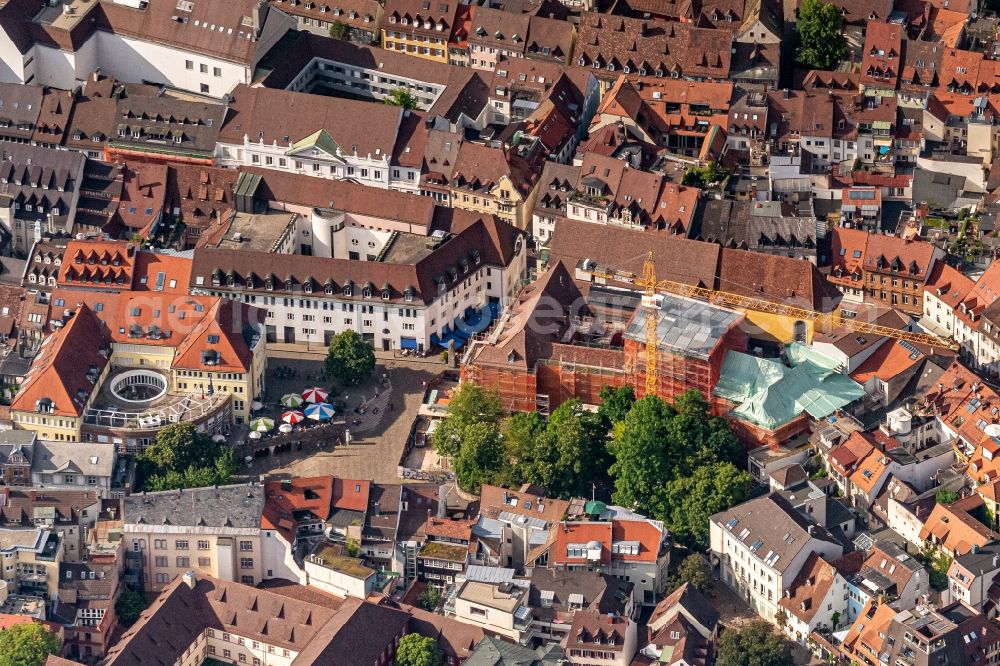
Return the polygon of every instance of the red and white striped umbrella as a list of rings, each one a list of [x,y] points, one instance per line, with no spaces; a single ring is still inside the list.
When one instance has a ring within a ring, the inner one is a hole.
[[[318,403],[325,402],[329,394],[328,391],[320,387],[310,387],[303,391],[302,396],[305,401],[311,403]]]
[[[283,413],[281,417],[282,421],[289,424],[296,424],[302,422],[305,418],[303,412],[298,410],[290,410]]]

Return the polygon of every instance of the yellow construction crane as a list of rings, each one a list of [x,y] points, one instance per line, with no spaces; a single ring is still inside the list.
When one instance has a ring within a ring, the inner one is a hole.
[[[652,251],[644,262],[642,277],[626,271],[610,273],[598,271],[588,271],[593,277],[636,285],[644,290],[642,305],[645,309],[646,325],[646,394],[656,393],[657,383],[657,339],[656,332],[658,305],[655,298],[656,294],[662,292],[697,299],[736,310],[768,313],[820,324],[827,330],[837,327],[843,327],[853,331],[902,340],[913,343],[950,349],[959,349],[955,342],[927,333],[918,333],[842,317],[839,309],[829,313],[825,313],[757,298],[696,286],[669,280],[657,280]]]

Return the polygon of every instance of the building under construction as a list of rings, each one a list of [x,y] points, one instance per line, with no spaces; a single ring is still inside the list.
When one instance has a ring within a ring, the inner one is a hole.
[[[565,266],[557,261],[535,282],[529,285],[487,336],[472,340],[462,363],[463,379],[497,392],[505,408],[514,411],[538,411],[545,414],[567,400],[577,398],[586,404],[599,404],[599,391],[605,386],[633,385],[638,397],[646,393],[646,318],[635,294],[611,289],[592,288],[585,298]],[[724,358],[729,350],[744,351],[747,344],[741,314],[699,301],[671,295],[657,296],[656,334],[658,355],[656,394],[668,401],[693,388],[709,398],[719,378]]]

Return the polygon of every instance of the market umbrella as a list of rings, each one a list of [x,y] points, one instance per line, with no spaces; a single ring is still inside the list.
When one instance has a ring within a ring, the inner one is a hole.
[[[288,433],[292,432],[293,428],[291,424],[285,423],[284,423],[279,426],[279,432],[284,433]]]
[[[318,403],[325,402],[329,394],[328,391],[320,387],[311,387],[304,390],[301,397],[307,402],[312,403]]]
[[[261,436],[261,432],[255,431],[251,431],[248,435],[249,438],[254,440],[261,439],[262,435]]]
[[[305,418],[303,412],[298,410],[290,410],[282,413],[281,419],[287,424],[294,424],[302,422]]]
[[[275,423],[273,419],[266,417],[260,417],[250,422],[250,429],[255,432],[267,432],[274,428]]]
[[[254,400],[251,405],[251,409],[255,411],[263,408],[263,405],[260,401]]]
[[[290,393],[283,396],[280,400],[280,404],[286,407],[295,408],[299,407],[302,404],[303,400],[301,396],[294,393]]]
[[[334,414],[334,410],[332,406],[327,403],[316,403],[305,408],[305,416],[311,419],[318,421],[328,420],[332,418]]]

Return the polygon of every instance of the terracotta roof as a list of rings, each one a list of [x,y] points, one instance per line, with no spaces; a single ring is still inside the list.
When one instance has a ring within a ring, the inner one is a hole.
[[[240,171],[232,169],[217,168],[200,165],[169,164],[164,198],[165,210],[172,214],[179,214],[180,219],[187,227],[200,230],[204,229],[233,209],[235,205],[233,193]]]
[[[566,650],[579,650],[598,649],[603,652],[622,652],[625,648],[625,638],[627,627],[633,620],[619,616],[608,616],[593,610],[579,610],[574,615],[572,625],[569,629],[566,639]]]
[[[862,385],[874,377],[884,382],[889,382],[898,377],[920,363],[925,357],[921,351],[912,345],[900,340],[890,340],[883,344],[856,369],[850,373],[850,377]]]
[[[468,365],[492,364],[518,367],[530,371],[534,369],[538,360],[551,358],[554,343],[560,338],[552,329],[556,327],[560,332],[566,328],[568,312],[561,308],[553,308],[554,303],[570,308],[583,302],[583,297],[571,275],[561,262],[556,262],[537,280],[524,288],[509,309],[510,314],[494,344],[476,346]]]
[[[641,520],[613,519],[612,524],[612,536],[613,542],[635,542],[639,544],[639,553],[628,553],[614,554],[611,559],[629,562],[637,561],[656,562],[659,556],[661,545],[665,537],[665,532],[656,526],[651,520]]]
[[[865,435],[859,432],[852,432],[848,438],[840,445],[833,449],[828,456],[829,463],[842,475],[850,475],[859,461],[863,460],[871,453],[874,448]]]
[[[80,416],[95,386],[94,378],[101,373],[108,362],[108,357],[100,352],[107,349],[108,344],[99,320],[88,307],[82,306],[63,328],[53,333],[46,339],[11,404],[11,410],[35,412],[48,406],[47,413],[56,416]]]
[[[154,653],[166,663],[174,663],[206,629],[233,633],[297,653],[296,663],[338,666],[360,663],[374,663],[404,629],[409,616],[405,612],[351,598],[344,600],[336,610],[327,606],[240,584],[198,576],[192,590],[179,575],[143,613],[137,623],[128,629],[109,652],[106,663],[110,666],[143,663]]]
[[[450,221],[443,229],[452,231],[453,235],[435,250],[411,264],[358,261],[241,250],[199,248],[194,251],[192,287],[211,288],[213,274],[222,278],[231,272],[240,286],[252,281],[252,291],[267,292],[266,281],[273,278],[275,292],[284,292],[287,280],[291,280],[293,289],[300,289],[307,283],[320,292],[329,281],[331,289],[341,297],[361,301],[365,299],[362,287],[371,282],[373,292],[367,299],[375,298],[382,302],[381,289],[387,285],[390,293],[389,302],[404,303],[407,289],[413,289],[413,298],[429,303],[438,297],[438,281],[445,280],[449,290],[461,284],[457,279],[466,272],[462,267],[462,262],[471,269],[477,262],[490,266],[507,266],[512,259],[515,240],[521,232],[499,219],[458,210],[442,211]],[[351,296],[343,296],[344,288],[349,285],[353,287]]]
[[[998,422],[998,417],[993,412],[993,408],[1000,408],[1000,397],[976,375],[955,361],[939,378],[938,383],[925,394],[924,400],[938,410],[940,420],[952,430],[959,434],[970,446],[975,447],[987,437],[983,429],[986,425]]]
[[[874,449],[858,463],[856,470],[849,477],[854,487],[860,490],[866,495],[872,495],[880,486],[887,476],[890,459],[880,450]]]
[[[867,240],[864,263],[864,269],[868,271],[888,273],[895,272],[902,276],[925,282],[935,260],[935,248],[932,244],[922,241],[909,241],[884,234],[870,234]]]
[[[144,163],[126,163],[123,168],[124,186],[117,212],[117,218],[124,226],[129,237],[135,232],[146,238],[150,236],[153,223],[159,220],[164,213],[164,203],[168,173],[166,164]]]
[[[487,193],[499,184],[502,177],[510,178],[514,187],[519,191],[522,197],[527,195],[533,188],[539,173],[521,157],[511,154],[500,148],[495,148],[476,143],[464,142],[459,148],[454,168],[451,172],[452,186],[466,191]]]
[[[156,43],[160,43],[250,66],[257,55],[259,44],[273,44],[275,36],[268,40],[258,40],[258,33],[248,21],[252,21],[257,3],[253,0],[238,0],[218,6],[211,2],[195,2],[185,15],[186,21],[180,22],[174,18],[178,11],[174,3],[149,3],[142,11],[117,3],[100,3],[96,5],[95,17],[98,27],[122,35],[136,37]],[[212,30],[203,29],[200,24],[210,24],[218,27]],[[274,16],[276,29],[281,17]]]
[[[712,631],[718,623],[720,618],[719,614],[706,597],[689,583],[684,583],[659,602],[654,609],[647,623],[650,628],[657,632],[675,613],[679,612],[689,615],[707,629]]]
[[[975,282],[951,266],[940,260],[934,266],[924,286],[925,291],[933,292],[937,298],[953,309],[957,308],[975,286]]]
[[[895,23],[886,23],[879,21],[869,21],[867,25],[860,72],[862,83],[877,86],[887,86],[893,90],[900,73],[900,64],[902,60],[902,40],[904,33],[903,26]]]
[[[700,28],[688,23],[637,19],[587,12],[580,16],[579,32],[573,59],[580,67],[594,67],[595,74],[615,77],[627,67],[641,74],[670,76],[674,74],[684,78],[707,78],[723,80],[728,78],[731,58],[732,35],[729,31]]]
[[[131,288],[133,264],[135,256],[135,246],[125,241],[111,241],[95,240],[79,241],[75,240],[68,243],[58,277],[59,284],[76,283],[85,283],[88,289],[102,289],[125,290]]]
[[[363,512],[367,510],[370,487],[370,481],[345,479],[334,477],[332,488],[332,506],[337,509],[343,509]]]
[[[920,540],[932,540],[953,555],[963,555],[971,551],[973,547],[983,547],[1000,536],[974,518],[969,512],[979,509],[983,506],[983,499],[978,495],[971,495],[955,502],[950,505],[936,504],[924,524],[920,532]]]
[[[100,504],[100,496],[97,490],[88,490],[26,489],[7,488],[6,493],[6,500],[0,508],[0,520],[7,527],[24,526],[35,526],[36,517],[35,508],[52,508],[55,513],[54,520],[56,524],[78,523],[83,510]],[[68,466],[64,471],[71,471]]]
[[[299,512],[307,512],[319,520],[324,521],[329,518],[331,510],[331,502],[334,477],[330,476],[297,477],[288,481],[276,480],[267,481],[264,486],[265,500],[261,517],[261,529],[278,530],[290,544],[294,542]]]
[[[846,652],[865,656],[866,662],[878,663],[884,639],[897,612],[888,604],[879,605],[875,600],[871,600],[864,607],[851,626],[843,642]]]
[[[231,92],[227,111],[219,133],[218,142],[243,145],[245,136],[252,142],[274,143],[290,149],[297,143],[321,130],[327,132],[343,153],[381,159],[392,155],[404,110],[392,105],[264,88],[249,87],[241,83]]]
[[[381,13],[380,3],[376,0],[340,0],[321,2],[291,2],[287,0],[271,0],[275,7],[290,15],[307,18],[328,23],[335,21],[339,21],[359,30],[369,31],[378,34],[378,25],[375,20]]]
[[[515,515],[534,517],[549,523],[557,522],[564,517],[569,506],[569,501],[546,497],[541,489],[527,485],[518,490],[501,488],[497,486],[483,485],[480,494],[480,511],[482,515],[495,519],[503,512]],[[542,510],[538,509],[538,499],[542,500]]]
[[[811,262],[775,255],[769,255],[738,249],[722,248],[716,289],[774,302],[794,305],[821,312],[830,312],[840,304],[841,293],[822,276]]]
[[[454,540],[462,542],[469,542],[472,537],[472,525],[474,524],[464,520],[454,520],[429,517],[424,527],[424,534],[428,537],[441,537],[449,540]]]
[[[437,206],[432,198],[398,191],[379,189],[349,181],[332,180],[262,168],[242,167],[239,172],[260,176],[262,181],[258,194],[269,201],[313,207],[323,208],[331,206],[338,210],[359,215],[405,223],[411,225],[410,232],[426,234],[433,221]]]
[[[809,554],[799,572],[791,584],[788,596],[782,596],[778,603],[781,607],[804,623],[810,624],[817,612],[823,610],[821,607],[838,575],[836,569],[825,561],[819,554],[814,552]]]

